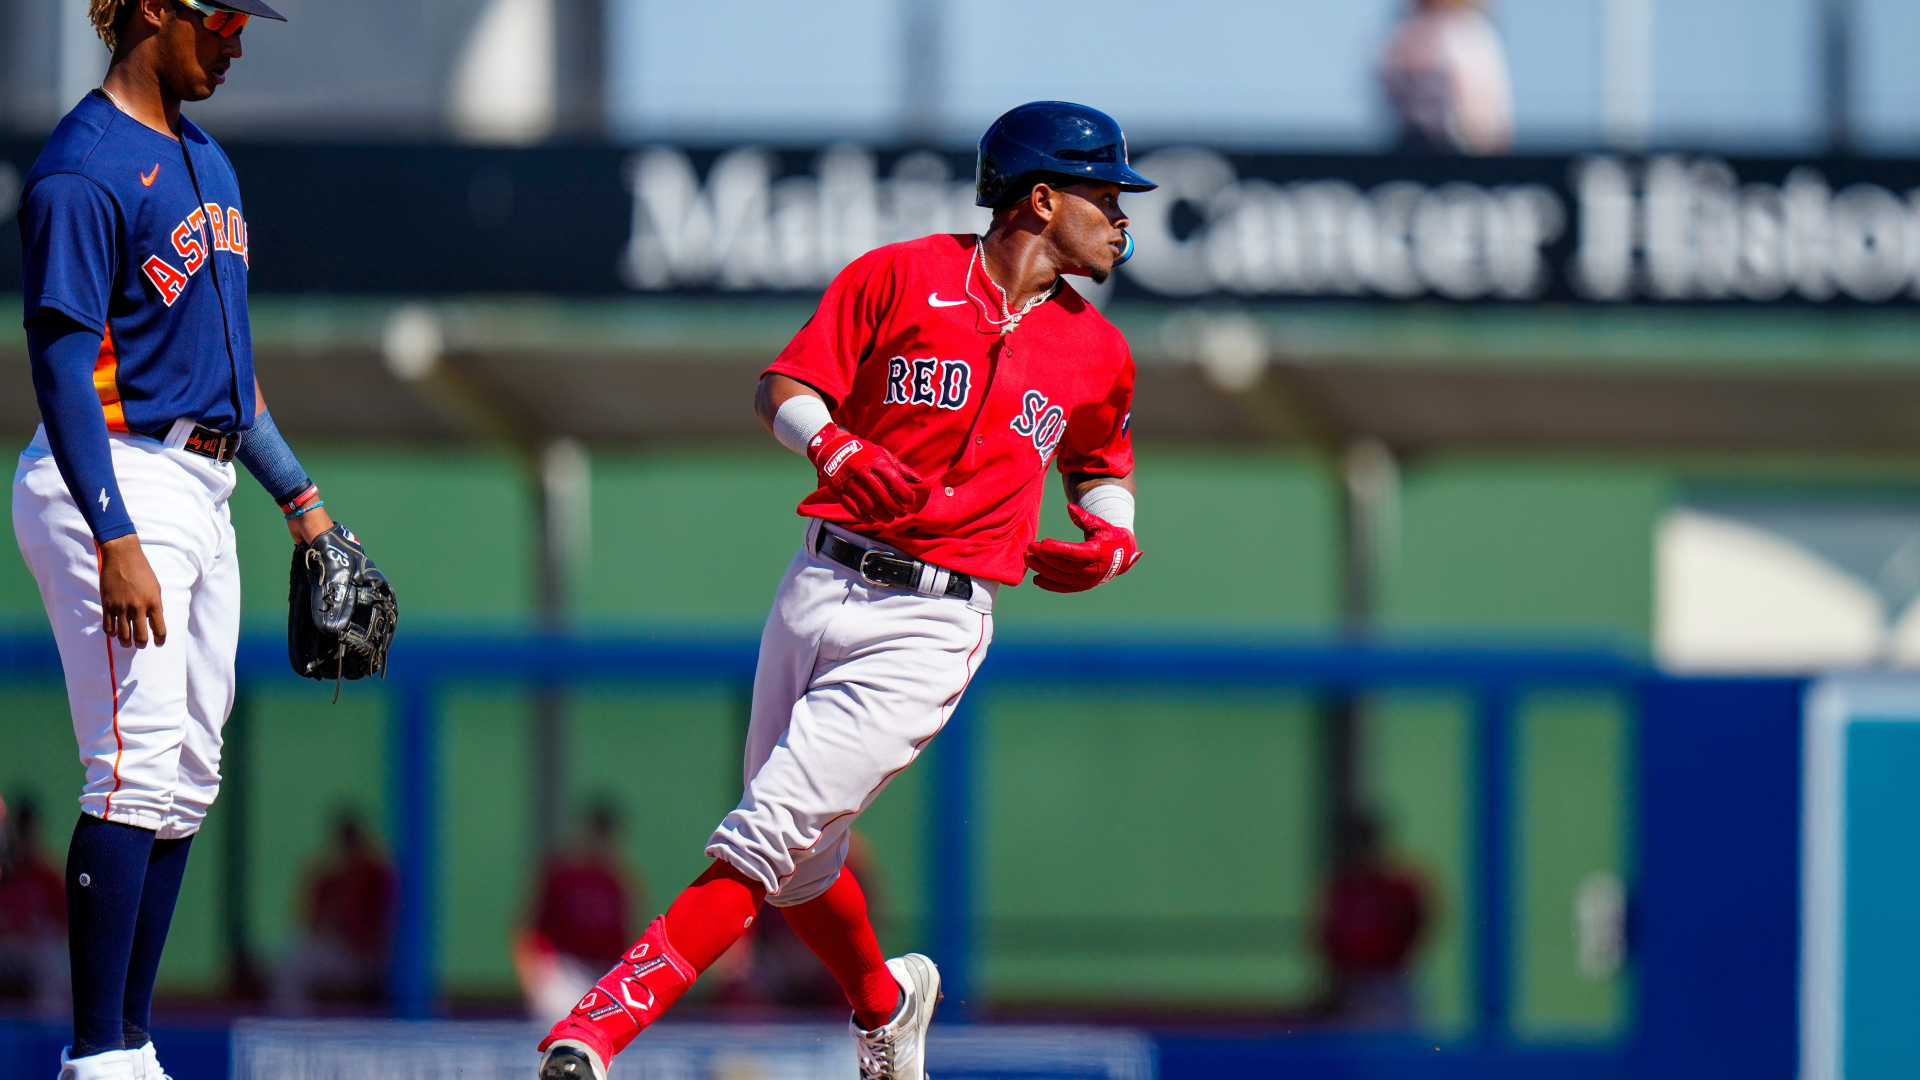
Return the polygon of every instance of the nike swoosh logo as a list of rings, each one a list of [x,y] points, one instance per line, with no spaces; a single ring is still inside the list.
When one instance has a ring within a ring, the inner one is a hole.
[[[160,169],[160,164],[157,162],[150,173],[141,174],[141,180],[144,186],[151,187],[155,180]]]
[[[933,307],[947,307],[964,305],[967,300],[944,300],[940,299],[936,291],[929,294],[928,304]]]

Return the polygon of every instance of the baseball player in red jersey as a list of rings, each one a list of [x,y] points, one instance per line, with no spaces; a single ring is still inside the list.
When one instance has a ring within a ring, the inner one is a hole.
[[[782,443],[812,460],[821,482],[798,508],[807,521],[803,545],[784,575],[761,642],[745,756],[745,792],[705,849],[715,860],[542,1043],[541,1080],[606,1080],[609,1060],[664,1011],[750,926],[762,902],[772,902],[846,990],[862,1080],[924,1080],[924,1037],[940,992],[934,962],[919,954],[883,959],[859,884],[844,868],[851,824],[940,731],[987,652],[996,593],[1033,570],[1042,589],[1084,591],[1126,572],[1136,559],[1129,417],[1135,369],[1123,337],[1063,280],[1067,274],[1102,280],[1132,251],[1119,196],[1155,186],[1130,169],[1120,126],[1098,110],[1056,101],[1016,107],[991,126],[980,146],[976,201],[995,210],[986,237],[938,235],[871,251],[836,276],[813,316],[760,379],[755,411]],[[1034,539],[1049,465],[1061,472],[1084,543]]]

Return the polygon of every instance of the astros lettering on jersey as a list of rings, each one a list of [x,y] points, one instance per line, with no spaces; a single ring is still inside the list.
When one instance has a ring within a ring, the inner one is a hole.
[[[104,336],[94,378],[110,430],[152,434],[187,416],[217,431],[247,430],[254,419],[254,373],[246,299],[251,247],[237,177],[223,150],[190,121],[182,117],[179,142],[128,117],[95,90],[58,124],[26,181],[27,193],[42,185],[58,186],[61,197],[23,200],[23,231],[74,239],[56,252],[34,245],[25,252],[24,283],[29,318],[41,306],[54,308]]]
[[[1018,583],[1024,575],[1023,548],[1035,537],[1049,463],[1066,473],[1122,477],[1134,469],[1128,420],[1136,371],[1124,337],[1064,281],[1057,295],[1025,315],[1014,334],[1003,334],[993,287],[977,264],[975,236],[937,235],[873,250],[850,265],[830,285],[814,317],[767,370],[806,383],[826,395],[836,423],[884,446],[926,479],[932,490],[921,511],[890,521],[861,521],[824,485],[801,501],[799,512],[840,525],[928,562],[995,581]]]
[[[155,287],[164,303],[170,307],[178,299],[192,276],[203,267],[208,253],[202,242],[210,228],[212,249],[217,252],[233,252],[246,262],[245,224],[237,207],[223,208],[213,202],[196,208],[174,228],[169,237],[174,251],[183,261],[184,271],[175,268],[159,255],[149,255],[142,264],[142,270]]]

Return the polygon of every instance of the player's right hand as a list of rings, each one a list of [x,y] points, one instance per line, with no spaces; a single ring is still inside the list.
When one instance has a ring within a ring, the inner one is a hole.
[[[929,494],[921,477],[891,452],[872,440],[859,437],[830,422],[808,442],[808,455],[825,483],[862,522],[878,523],[893,520],[918,510]]]
[[[150,641],[156,646],[165,645],[167,634],[162,607],[161,587],[143,552],[137,534],[127,534],[99,545],[100,565],[100,593],[103,612],[103,629],[109,637],[118,639],[122,647],[146,648]]]

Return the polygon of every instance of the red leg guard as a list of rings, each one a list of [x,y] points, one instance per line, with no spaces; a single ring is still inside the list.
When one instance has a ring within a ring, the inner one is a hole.
[[[575,1039],[593,1048],[608,1063],[643,1030],[674,1004],[698,976],[698,971],[679,954],[667,937],[665,918],[657,918],[617,965],[590,990],[569,1015],[557,1024],[537,1048],[543,1052],[559,1039]]]
[[[765,887],[720,859],[678,896],[665,915],[657,919],[623,958],[544,1039],[537,1049],[545,1051],[558,1039],[572,1039],[590,1046],[606,1063],[679,999],[692,982],[747,930],[764,899]]]

